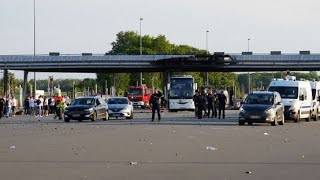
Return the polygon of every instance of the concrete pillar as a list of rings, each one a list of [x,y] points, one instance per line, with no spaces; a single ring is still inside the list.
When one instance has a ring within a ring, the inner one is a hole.
[[[37,84],[36,83],[36,72],[34,72],[34,85],[33,89],[34,93],[33,91],[34,94],[34,97],[36,97]]]
[[[7,69],[5,69],[3,73],[4,89],[3,87],[4,91],[3,93],[6,98],[9,94],[8,93],[8,78],[9,74]]]
[[[28,71],[24,71],[24,77],[23,81],[24,79],[23,84],[23,100],[25,100],[27,96],[27,88],[28,90],[27,83],[28,75]]]

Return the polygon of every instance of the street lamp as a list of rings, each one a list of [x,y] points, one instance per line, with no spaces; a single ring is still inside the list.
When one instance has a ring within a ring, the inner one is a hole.
[[[33,50],[34,50],[33,55],[35,58],[36,54],[36,0],[34,0],[33,3],[34,16],[33,19],[33,44],[34,45]],[[36,72],[34,72],[34,97],[36,97]]]
[[[143,18],[140,18],[140,55],[142,55],[142,36],[141,31],[142,33],[141,29]],[[142,72],[140,72],[140,84],[142,87]]]
[[[248,90],[249,88],[248,93],[252,92],[251,91],[251,83],[250,72],[248,72]],[[252,39],[248,38],[248,48],[247,50],[249,53],[250,49],[250,40]]]
[[[208,36],[209,30],[206,30],[206,51],[207,57],[209,55],[208,48]],[[206,72],[206,85],[209,85],[208,72]]]

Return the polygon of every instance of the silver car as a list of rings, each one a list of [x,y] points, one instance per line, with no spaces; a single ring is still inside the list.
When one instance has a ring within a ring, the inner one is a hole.
[[[133,106],[132,104],[127,97],[111,97],[107,99],[108,105],[108,107],[109,117],[113,117],[117,118],[120,117],[124,117],[127,119],[133,119]]]
[[[260,91],[256,91],[249,94],[240,108],[239,119],[239,125],[243,125],[247,122],[250,126],[253,123],[270,123],[274,126],[278,124],[283,126],[284,122],[284,106],[282,102],[281,101],[281,97],[279,93],[277,92]]]

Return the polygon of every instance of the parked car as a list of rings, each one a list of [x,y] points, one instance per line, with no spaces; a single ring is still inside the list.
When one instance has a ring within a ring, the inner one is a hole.
[[[66,109],[64,113],[64,118],[65,122],[69,122],[71,120],[77,120],[80,122],[83,120],[87,120],[96,121],[97,119],[101,118],[106,121],[109,117],[108,110],[108,106],[104,99],[103,99],[99,97],[79,97],[81,98],[77,98],[71,102],[71,103]]]
[[[110,117],[116,117],[116,118],[120,117],[124,117],[127,119],[133,119],[133,108],[132,101],[131,103],[127,97],[112,97],[108,99],[108,104],[109,110],[108,108],[109,116]]]
[[[281,101],[281,97],[279,93],[277,92],[259,91],[258,91],[250,93],[242,104],[240,108],[239,119],[239,125],[243,125],[247,122],[250,126],[254,123],[271,123],[271,125],[275,126],[278,124],[283,125],[284,123],[284,106],[282,102]]]

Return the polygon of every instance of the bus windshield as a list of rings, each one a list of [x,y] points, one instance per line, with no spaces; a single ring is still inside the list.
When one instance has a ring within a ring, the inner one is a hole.
[[[281,98],[292,99],[297,99],[298,97],[298,87],[285,87],[271,86],[270,88],[269,86],[269,91],[275,91],[279,93],[281,97]]]
[[[192,99],[193,97],[194,90],[193,89],[193,79],[191,78],[172,78],[171,81],[170,85],[170,89],[169,98],[174,99]]]

